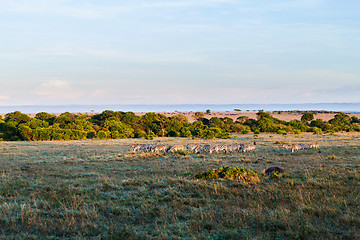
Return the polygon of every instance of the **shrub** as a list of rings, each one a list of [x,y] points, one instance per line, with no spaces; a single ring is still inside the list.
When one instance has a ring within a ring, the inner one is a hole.
[[[279,129],[278,131],[277,129],[277,134],[281,134],[282,135],[286,133],[286,131]]]
[[[232,137],[232,134],[229,132],[225,132],[220,134],[219,133],[218,138],[224,139],[228,139]]]
[[[301,117],[301,121],[305,123],[310,121],[314,120],[314,115],[311,113],[308,112],[302,115],[304,116]]]
[[[214,139],[216,135],[217,134],[213,131],[209,129],[205,129],[207,130],[202,131],[200,135],[200,137],[204,138],[205,139]]]
[[[150,130],[148,130],[147,135],[146,133],[145,139],[149,140],[153,140],[154,138],[155,137],[156,137],[155,133]]]
[[[218,169],[209,169],[209,170],[195,175],[196,180],[197,179],[206,179],[204,180],[213,179],[223,179],[238,180],[249,183],[256,183],[260,182],[259,174],[253,170],[243,167],[242,168],[238,167],[222,167]]]
[[[111,137],[111,133],[109,131],[105,131],[101,130],[97,133],[97,137],[100,139],[107,139]]]
[[[254,131],[255,132],[253,133],[257,135],[260,134],[260,130],[258,129]]]
[[[321,134],[322,133],[322,129],[317,127],[313,127],[309,129],[311,130],[310,131],[314,133],[312,134]]]
[[[295,133],[293,134],[301,134],[301,130],[297,129],[296,128],[293,132]]]

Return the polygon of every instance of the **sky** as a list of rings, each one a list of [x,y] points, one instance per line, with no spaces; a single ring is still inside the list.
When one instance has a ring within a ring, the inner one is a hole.
[[[356,0],[173,0],[134,0],[130,1],[104,0],[0,0],[0,105],[128,104],[208,104],[291,103],[360,102],[360,1]]]

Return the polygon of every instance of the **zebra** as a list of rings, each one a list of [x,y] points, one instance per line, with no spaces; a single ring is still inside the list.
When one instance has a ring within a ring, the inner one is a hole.
[[[229,144],[231,145],[227,145],[227,151],[231,153],[234,152],[239,152],[244,148],[244,144]]]
[[[187,150],[191,152],[195,152],[193,151],[200,145],[194,145],[188,144],[186,147]]]
[[[141,145],[139,144],[132,144],[131,146],[130,144],[129,151],[134,152],[136,152],[140,150]]]
[[[292,147],[293,146],[288,144],[284,144],[281,146],[287,150],[290,150]]]
[[[217,154],[220,151],[224,151],[226,154],[227,150],[227,146],[224,144],[216,144],[212,146],[211,146],[209,150],[209,154],[211,154],[215,151]]]
[[[256,143],[255,140],[253,144],[250,144],[243,147],[242,152],[244,153],[250,151],[255,151],[256,149]]]
[[[294,144],[293,146],[292,144],[291,151],[293,153],[299,150],[304,150],[305,149],[305,145],[303,144]]]
[[[157,153],[158,152],[163,152],[165,153],[167,149],[166,145],[162,144],[158,144],[160,145],[156,145],[151,148],[151,152]]]
[[[318,144],[319,143],[314,143],[310,145],[309,149],[319,149],[320,148]]]
[[[140,147],[139,151],[143,152],[147,152],[151,151],[151,150],[153,146],[152,144],[142,144]]]
[[[195,148],[193,150],[193,151],[195,154],[200,153],[201,153],[201,149],[202,149],[204,145],[199,145],[195,146]]]
[[[206,152],[210,152],[209,151],[211,147],[211,145],[207,144],[206,145],[202,145],[200,149],[200,153]]]
[[[175,146],[170,146],[167,150],[167,152],[171,152],[171,153],[182,150],[185,150],[185,147],[182,145],[173,145]]]

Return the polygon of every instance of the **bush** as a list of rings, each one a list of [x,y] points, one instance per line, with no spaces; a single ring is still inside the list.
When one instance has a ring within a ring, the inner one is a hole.
[[[97,133],[97,137],[100,139],[109,139],[111,137],[111,133],[109,131],[105,131],[101,130]]]
[[[282,135],[286,133],[286,131],[279,129],[278,131],[277,129],[277,134],[281,134]]]
[[[322,133],[322,129],[317,127],[312,127],[311,129],[310,127],[310,132],[313,132],[313,134],[321,134]]]
[[[209,169],[208,171],[197,174],[195,176],[196,179],[206,179],[204,180],[213,179],[223,179],[238,180],[249,183],[256,183],[260,182],[259,174],[255,171],[254,170],[243,167],[242,168],[238,167],[222,167],[218,169]]]
[[[297,129],[296,128],[293,132],[295,133],[293,134],[301,134],[301,130]]]
[[[216,135],[217,134],[213,131],[209,129],[205,129],[207,130],[202,131],[200,135],[201,138],[208,139],[214,139]]]
[[[150,130],[148,130],[147,135],[146,133],[145,139],[149,140],[153,140],[154,138],[155,137],[156,137],[155,133]]]
[[[259,133],[260,135],[260,129],[259,131],[258,129],[254,131],[254,134],[258,135]]]
[[[225,133],[222,133],[217,137],[223,139],[228,139],[232,137],[232,134],[229,132],[223,132]]]

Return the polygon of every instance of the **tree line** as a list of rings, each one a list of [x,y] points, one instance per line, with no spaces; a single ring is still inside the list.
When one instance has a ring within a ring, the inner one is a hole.
[[[257,135],[262,132],[266,132],[282,134],[292,133],[299,134],[302,132],[313,132],[314,134],[331,133],[342,131],[360,131],[360,120],[356,117],[351,117],[344,113],[337,113],[332,120],[326,121],[319,119],[314,120],[314,114],[310,112],[304,113],[300,120],[292,120],[288,122],[275,118],[269,112],[259,111],[257,114],[257,119],[251,119],[243,115],[235,120],[228,117],[221,118],[213,117],[209,119],[205,118],[203,113],[195,113],[196,121],[190,123],[185,115],[179,113],[171,117],[167,117],[162,114],[151,112],[139,116],[132,112],[127,112],[106,110],[99,114],[93,115],[71,113],[67,112],[63,113],[58,116],[44,112],[38,113],[32,118],[25,114],[18,111],[6,114],[3,118],[0,114],[0,140],[5,141],[35,141],[58,140],[103,139],[137,138],[152,139],[155,137],[194,137],[207,139],[218,138],[230,138],[233,133],[239,133],[246,134],[252,132]]]

